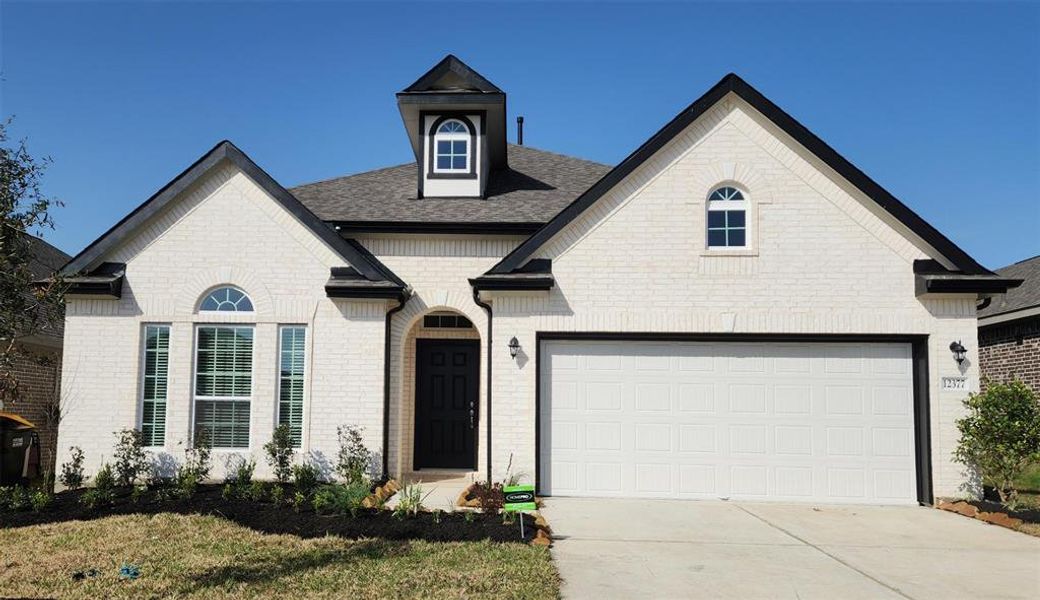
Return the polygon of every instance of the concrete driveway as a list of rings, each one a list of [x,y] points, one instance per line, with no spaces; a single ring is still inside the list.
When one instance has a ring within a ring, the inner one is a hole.
[[[778,504],[696,501],[547,498],[544,512],[554,532],[553,554],[564,580],[564,598],[773,598],[870,599],[1039,598],[1040,594],[1040,539],[931,508]]]

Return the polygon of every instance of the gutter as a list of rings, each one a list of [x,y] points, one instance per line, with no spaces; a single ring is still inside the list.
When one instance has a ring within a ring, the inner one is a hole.
[[[493,313],[492,306],[480,300],[478,288],[474,287],[473,292],[473,298],[475,303],[486,311],[488,317],[487,340],[487,362],[486,371],[487,381],[486,385],[487,441],[487,455],[486,459],[487,481],[490,485],[492,481],[492,396],[493,392],[492,379]]]
[[[382,474],[384,478],[389,477],[389,465],[388,461],[389,439],[390,392],[391,326],[393,314],[402,310],[412,295],[408,294],[400,297],[397,306],[386,312],[385,319],[384,344],[384,386],[382,452]]]

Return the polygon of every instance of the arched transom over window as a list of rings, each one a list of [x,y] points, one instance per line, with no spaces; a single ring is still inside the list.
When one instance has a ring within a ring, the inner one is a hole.
[[[200,305],[199,310],[205,312],[215,311],[218,312],[253,312],[254,308],[250,299],[245,293],[238,289],[233,287],[221,287],[212,291],[205,297]]]
[[[712,248],[747,248],[747,220],[748,202],[743,192],[733,186],[723,186],[715,189],[709,194],[707,206],[707,247]]]
[[[468,172],[470,168],[470,132],[468,128],[461,120],[451,119],[444,122],[438,127],[434,137],[435,147],[435,153],[434,172]]]

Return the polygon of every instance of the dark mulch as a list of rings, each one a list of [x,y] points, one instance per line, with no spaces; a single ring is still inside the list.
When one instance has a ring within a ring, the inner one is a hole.
[[[221,485],[204,485],[189,499],[158,499],[154,490],[146,493],[135,503],[131,502],[130,489],[118,490],[112,504],[89,509],[78,501],[84,490],[66,491],[57,494],[49,507],[39,513],[28,511],[0,513],[0,529],[77,520],[89,520],[115,515],[168,513],[214,515],[260,532],[272,534],[290,534],[305,538],[323,537],[329,534],[350,539],[369,538],[392,540],[423,540],[436,542],[489,540],[499,542],[531,541],[535,534],[533,518],[525,515],[525,540],[520,539],[519,523],[503,524],[501,514],[472,513],[469,522],[461,512],[435,514],[427,513],[401,518],[393,516],[389,510],[362,509],[357,516],[317,514],[308,504],[297,512],[290,506],[235,498],[224,500]]]
[[[980,511],[991,512],[1002,512],[1028,523],[1036,523],[1040,524],[1040,506],[1021,506],[1016,510],[1010,510],[1003,506],[999,501],[999,496],[994,488],[984,486],[983,500],[972,500],[967,503],[977,507]]]

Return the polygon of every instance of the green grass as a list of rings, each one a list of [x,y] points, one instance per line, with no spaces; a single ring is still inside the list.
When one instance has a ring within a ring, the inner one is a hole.
[[[213,516],[135,515],[0,530],[0,596],[83,598],[133,598],[156,597],[203,598],[418,598],[441,597],[464,598],[558,598],[559,576],[545,548],[485,542],[436,543],[418,541],[350,540],[334,537],[307,539],[286,535],[265,535]],[[131,581],[119,579],[118,570],[125,561],[140,566],[141,578]],[[98,568],[99,576],[74,582],[72,572]]]
[[[1040,463],[1034,463],[1025,469],[1015,482],[1016,488],[1020,491],[1028,491],[1040,494]]]

